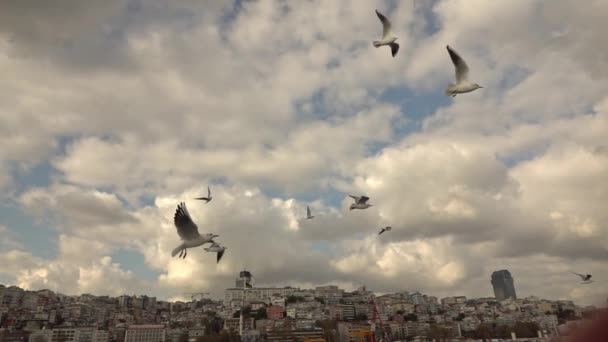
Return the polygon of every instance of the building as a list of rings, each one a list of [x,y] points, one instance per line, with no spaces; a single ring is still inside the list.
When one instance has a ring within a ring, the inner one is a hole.
[[[0,305],[4,305],[10,308],[15,308],[19,307],[22,297],[24,293],[24,290],[16,286],[11,286],[3,289],[3,295],[0,301]]]
[[[508,270],[500,270],[492,273],[491,280],[496,300],[504,300],[508,298],[517,299],[515,290],[514,285],[514,281],[511,274]]]
[[[284,316],[285,308],[282,306],[274,305],[267,307],[267,315],[268,319],[274,320],[278,320],[284,318],[285,314]]]
[[[201,337],[205,335],[205,327],[203,326],[195,326],[197,327],[193,327],[188,330],[188,336],[190,340],[194,340],[198,337]]]
[[[224,320],[224,324],[223,329],[229,331],[239,332],[240,326],[240,318],[228,318]],[[244,331],[247,330],[253,330],[255,326],[255,322],[254,318],[243,318],[243,322],[242,326]]]
[[[253,286],[253,278],[251,272],[244,270],[239,273],[239,278],[236,279],[235,286],[237,288],[252,288]]]
[[[342,312],[342,316],[343,320],[350,321],[356,320],[355,319],[356,315],[355,308],[354,304],[350,303],[346,303],[344,304],[340,304],[340,305]]]
[[[246,290],[242,288],[231,288],[225,290],[224,305],[229,306],[234,302],[239,303],[243,301],[247,302],[262,301],[266,303],[270,303],[273,297],[276,296],[284,298],[291,296],[295,292],[300,290],[298,289],[289,287],[279,288],[257,288],[251,288]]]
[[[314,292],[314,296],[318,298],[322,298],[326,304],[338,304],[343,297],[344,291],[333,285],[329,285],[323,286],[316,287]]]
[[[128,327],[125,333],[125,342],[165,342],[165,330],[163,325],[132,325]]]
[[[29,342],[51,342],[52,340],[53,335],[53,331],[49,329],[50,330],[40,330],[32,332],[29,337]]]

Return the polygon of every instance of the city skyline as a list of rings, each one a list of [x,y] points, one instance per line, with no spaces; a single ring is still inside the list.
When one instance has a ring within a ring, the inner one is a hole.
[[[379,295],[362,286],[354,291],[346,291],[334,285],[310,289],[288,288],[226,288],[224,298],[217,301],[193,296],[189,302],[168,302],[144,295],[98,296],[87,294],[76,296],[65,296],[46,290],[33,292],[14,287],[0,286],[0,339],[40,342],[62,341],[97,342],[199,342],[239,335],[241,341],[259,342],[286,336],[315,337],[330,341],[342,340],[353,334],[379,337],[390,336],[396,339],[413,338],[431,340],[440,337],[468,338],[511,337],[514,332],[519,337],[541,337],[543,342],[569,331],[569,326],[586,322],[607,308],[583,307],[569,300],[554,301],[536,297],[532,297],[499,301],[492,298],[468,298],[464,296],[453,296],[442,298],[419,292],[403,292]],[[247,278],[252,275],[244,270],[238,278]]]
[[[589,304],[605,303],[608,275],[608,176],[608,49],[603,40],[608,3],[597,1],[587,7],[568,0],[505,2],[469,0],[404,1],[223,1],[111,0],[92,3],[68,0],[41,5],[20,1],[0,1],[0,266],[0,283],[75,293],[123,294],[142,291],[162,299],[199,291],[220,295],[240,270],[251,269],[259,286],[288,284],[302,289],[330,283],[351,290],[364,284],[382,294],[402,289],[442,295],[491,296],[494,292],[487,279],[494,270],[507,269],[517,278],[517,296],[538,294]],[[190,246],[185,260],[170,255],[181,242],[174,223],[175,207],[183,201],[201,233],[219,235],[216,242],[227,248],[219,263],[216,254]],[[447,45],[467,60],[472,79],[484,88],[454,97],[445,95],[446,86],[455,80],[455,66]],[[401,48],[393,58],[387,47],[373,47],[383,29],[376,10],[389,18]],[[351,196],[369,196],[370,208],[351,210]],[[593,275],[594,283],[582,284],[571,272]],[[212,193],[213,201],[195,200]],[[377,235],[383,226],[392,230]],[[306,219],[308,206],[314,218]]]

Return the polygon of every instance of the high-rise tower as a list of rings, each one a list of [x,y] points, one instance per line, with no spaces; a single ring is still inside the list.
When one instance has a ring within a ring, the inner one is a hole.
[[[495,298],[498,300],[504,300],[508,298],[517,299],[515,290],[514,286],[514,282],[513,278],[508,270],[500,270],[492,273],[491,280],[493,287]]]

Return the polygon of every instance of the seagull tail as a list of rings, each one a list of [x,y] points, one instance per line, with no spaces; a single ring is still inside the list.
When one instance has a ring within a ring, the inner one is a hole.
[[[377,48],[381,46],[381,42],[379,41],[373,41],[373,46]]]
[[[177,247],[172,251],[171,256],[174,257],[183,249],[181,245]]]
[[[453,94],[453,90],[454,84],[450,84],[446,87],[445,91],[445,95],[448,96],[452,96]]]

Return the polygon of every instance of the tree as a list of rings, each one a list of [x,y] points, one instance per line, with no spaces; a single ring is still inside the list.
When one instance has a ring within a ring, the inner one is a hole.
[[[222,333],[202,336],[196,338],[196,342],[229,342],[235,340],[239,340],[239,339],[238,335],[229,332],[223,331]]]
[[[407,322],[408,321],[416,322],[417,320],[417,315],[412,313],[410,313],[404,316],[404,320]]]
[[[337,329],[337,321],[333,320],[320,320],[322,321],[317,321],[316,320],[315,325],[323,329],[324,336],[326,341],[335,341],[335,335],[334,337],[335,332]]]
[[[291,303],[295,303],[299,302],[304,301],[304,297],[292,295],[291,295],[287,297],[286,301],[289,305]]]
[[[429,339],[433,339],[439,341],[446,341],[447,339],[452,337],[452,333],[451,329],[447,328],[437,325],[431,325],[431,326],[427,335]]]
[[[476,328],[474,336],[475,339],[484,339],[482,340],[490,339],[492,336],[492,330],[485,324],[481,324]]]
[[[368,320],[367,314],[363,313],[359,313],[355,316],[355,320],[361,321],[365,321]]]
[[[559,306],[556,314],[558,319],[558,323],[560,324],[564,324],[565,322],[569,320],[573,320],[575,317],[575,313],[573,310],[567,309],[563,310],[561,306]]]
[[[182,333],[179,338],[179,342],[189,342],[189,338],[188,333]]]
[[[255,320],[262,319],[266,319],[267,317],[267,312],[265,307],[262,307],[260,308],[252,314],[252,315]]]
[[[535,322],[516,322],[515,327],[514,325],[513,330],[519,339],[520,338],[529,338],[536,337],[537,335],[537,331],[541,329],[540,328],[539,325]]]
[[[315,301],[316,301],[322,304],[325,304],[325,302],[324,298],[319,297],[315,297]]]
[[[462,313],[460,313],[456,318],[455,320],[458,321],[462,321],[465,317],[466,316]]]

